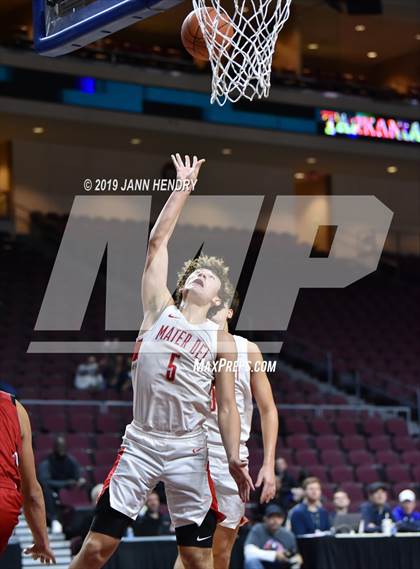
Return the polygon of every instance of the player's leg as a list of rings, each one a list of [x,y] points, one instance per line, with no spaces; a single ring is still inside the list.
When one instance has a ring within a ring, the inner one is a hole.
[[[210,469],[215,488],[219,508],[225,516],[224,520],[218,524],[213,540],[213,563],[214,569],[228,569],[230,564],[230,560],[233,547],[237,537],[240,526],[246,521],[245,514],[245,505],[242,501],[238,493],[238,489],[236,483],[231,476],[229,470],[224,449],[217,449],[209,447]]]
[[[212,569],[212,549],[213,537],[217,522],[216,513],[210,509],[201,524],[190,524],[176,528],[176,533],[179,555],[178,566],[187,569]]]
[[[69,569],[101,569],[112,555],[117,548],[120,542],[120,539],[107,535],[91,531],[90,530],[84,541],[81,550],[72,561],[70,564]]]
[[[133,440],[136,434],[128,425],[124,439],[124,443],[119,452],[116,461],[105,482],[103,491],[98,500],[92,525],[80,551],[71,564],[68,569],[101,569],[116,549],[127,528],[137,516],[146,501],[148,494],[155,486],[159,475],[160,461],[149,437],[143,436],[142,445]]]
[[[210,569],[212,565],[212,559],[211,548],[219,514],[213,485],[208,473],[206,439],[203,433],[196,436],[171,441],[171,448],[166,458],[165,473],[163,479],[166,491],[168,507],[175,530],[179,552],[178,568],[182,564],[185,569]]]
[[[68,569],[101,569],[117,548],[121,539],[132,520],[127,515],[112,508],[110,504],[110,499],[109,488],[107,488],[98,499],[94,517],[90,530],[84,541],[81,549],[70,565]]]
[[[229,569],[232,550],[238,534],[239,529],[239,525],[234,529],[223,526],[219,524],[216,529],[213,540],[213,546],[212,550],[213,554],[213,565],[214,569]]]

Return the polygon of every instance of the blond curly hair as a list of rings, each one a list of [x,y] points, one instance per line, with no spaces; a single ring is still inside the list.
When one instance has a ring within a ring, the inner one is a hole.
[[[187,260],[183,265],[181,269],[178,273],[178,279],[175,294],[175,303],[178,308],[182,300],[182,290],[188,277],[196,270],[205,268],[213,272],[221,280],[221,286],[217,294],[221,300],[223,305],[230,304],[234,295],[234,288],[229,278],[229,268],[225,263],[223,259],[213,256],[201,255],[196,258]],[[208,314],[209,319],[218,309],[218,307],[210,307]]]

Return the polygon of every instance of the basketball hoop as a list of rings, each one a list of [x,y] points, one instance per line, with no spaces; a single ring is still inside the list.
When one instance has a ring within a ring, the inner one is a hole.
[[[242,98],[250,99],[268,97],[270,86],[271,64],[278,35],[289,17],[291,0],[233,0],[233,14],[228,14],[220,4],[220,0],[193,0],[193,4],[208,51],[213,73],[211,103],[217,102],[222,107],[227,101],[236,102]],[[225,21],[230,19],[233,33],[225,34],[221,30]]]

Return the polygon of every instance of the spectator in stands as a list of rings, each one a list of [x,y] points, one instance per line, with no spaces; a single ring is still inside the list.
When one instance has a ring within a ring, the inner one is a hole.
[[[350,499],[347,493],[341,489],[337,489],[334,493],[333,498],[334,512],[331,513],[330,518],[332,524],[334,520],[337,515],[344,515],[349,513],[350,503]]]
[[[387,501],[387,488],[386,484],[379,482],[371,484],[368,488],[369,501],[362,504],[361,508],[362,520],[364,524],[364,529],[365,533],[380,532],[382,531],[382,521],[387,517],[392,517],[392,513]]]
[[[38,465],[38,478],[43,490],[46,508],[47,517],[50,525],[52,533],[61,533],[63,528],[61,524],[58,520],[58,515],[56,501],[59,496],[59,491],[64,488],[82,487],[86,484],[86,480],[82,475],[82,470],[77,460],[67,453],[65,437],[59,435],[55,440],[52,453],[43,461]]]
[[[168,515],[161,512],[161,507],[159,495],[155,492],[152,492],[147,499],[145,507],[142,511],[133,525],[134,533],[137,536],[154,536],[175,533]]]
[[[282,457],[276,458],[275,467],[276,473],[279,478],[280,488],[278,492],[279,496],[277,502],[281,507],[287,511],[294,503],[299,502],[302,498],[302,490],[299,484],[288,471],[288,466],[287,461]]]
[[[315,477],[309,477],[303,483],[304,497],[303,501],[292,509],[290,513],[290,522],[293,533],[297,536],[308,534],[312,534],[329,531],[331,527],[329,515],[326,509],[322,506],[321,501],[322,490],[320,480]]]
[[[420,531],[420,512],[416,510],[416,494],[411,489],[405,489],[398,495],[399,505],[395,507],[392,513],[392,517],[396,524],[398,532],[416,532]]]
[[[267,507],[263,523],[258,523],[253,526],[248,534],[245,542],[244,551],[245,560],[244,569],[280,568],[299,569],[302,563],[302,559],[297,552],[297,546],[296,539],[292,532],[282,527],[285,517],[284,511],[279,506],[272,504]]]
[[[77,369],[75,379],[75,388],[82,390],[100,390],[105,388],[105,384],[104,379],[99,370],[99,365],[94,356],[89,356],[85,363],[80,364]]]

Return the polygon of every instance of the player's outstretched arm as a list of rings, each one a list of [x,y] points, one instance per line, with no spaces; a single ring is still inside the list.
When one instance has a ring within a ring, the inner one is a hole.
[[[266,374],[262,369],[264,360],[260,350],[256,344],[248,341],[248,356],[250,368],[251,388],[260,414],[263,439],[264,453],[264,461],[257,478],[256,487],[262,487],[260,502],[265,503],[271,500],[275,494],[275,454],[278,435],[278,413],[274,400],[270,383]]]
[[[239,413],[237,408],[235,394],[235,375],[233,371],[233,366],[237,359],[236,346],[233,338],[227,331],[218,331],[218,352],[215,382],[219,429],[226,452],[229,464],[230,473],[237,483],[241,499],[245,502],[249,500],[250,492],[254,487],[247,468],[247,461],[240,460],[239,455],[241,426]]]
[[[165,204],[150,234],[145,265],[142,280],[142,297],[143,309],[146,323],[151,325],[164,307],[173,302],[167,286],[168,260],[168,243],[183,207],[197,180],[198,174],[204,159],[198,160],[195,155],[192,159],[186,155],[184,162],[179,154],[172,155],[172,160],[177,172],[177,179],[184,181],[183,187],[173,192]]]
[[[24,553],[32,556],[34,560],[38,559],[43,563],[48,564],[56,562],[53,552],[50,548],[46,526],[46,519],[44,499],[41,487],[37,479],[32,444],[32,435],[30,421],[27,412],[21,404],[16,402],[22,437],[22,451],[19,457],[19,467],[22,483],[23,505],[25,516],[33,536],[34,544],[29,548],[25,549]]]

